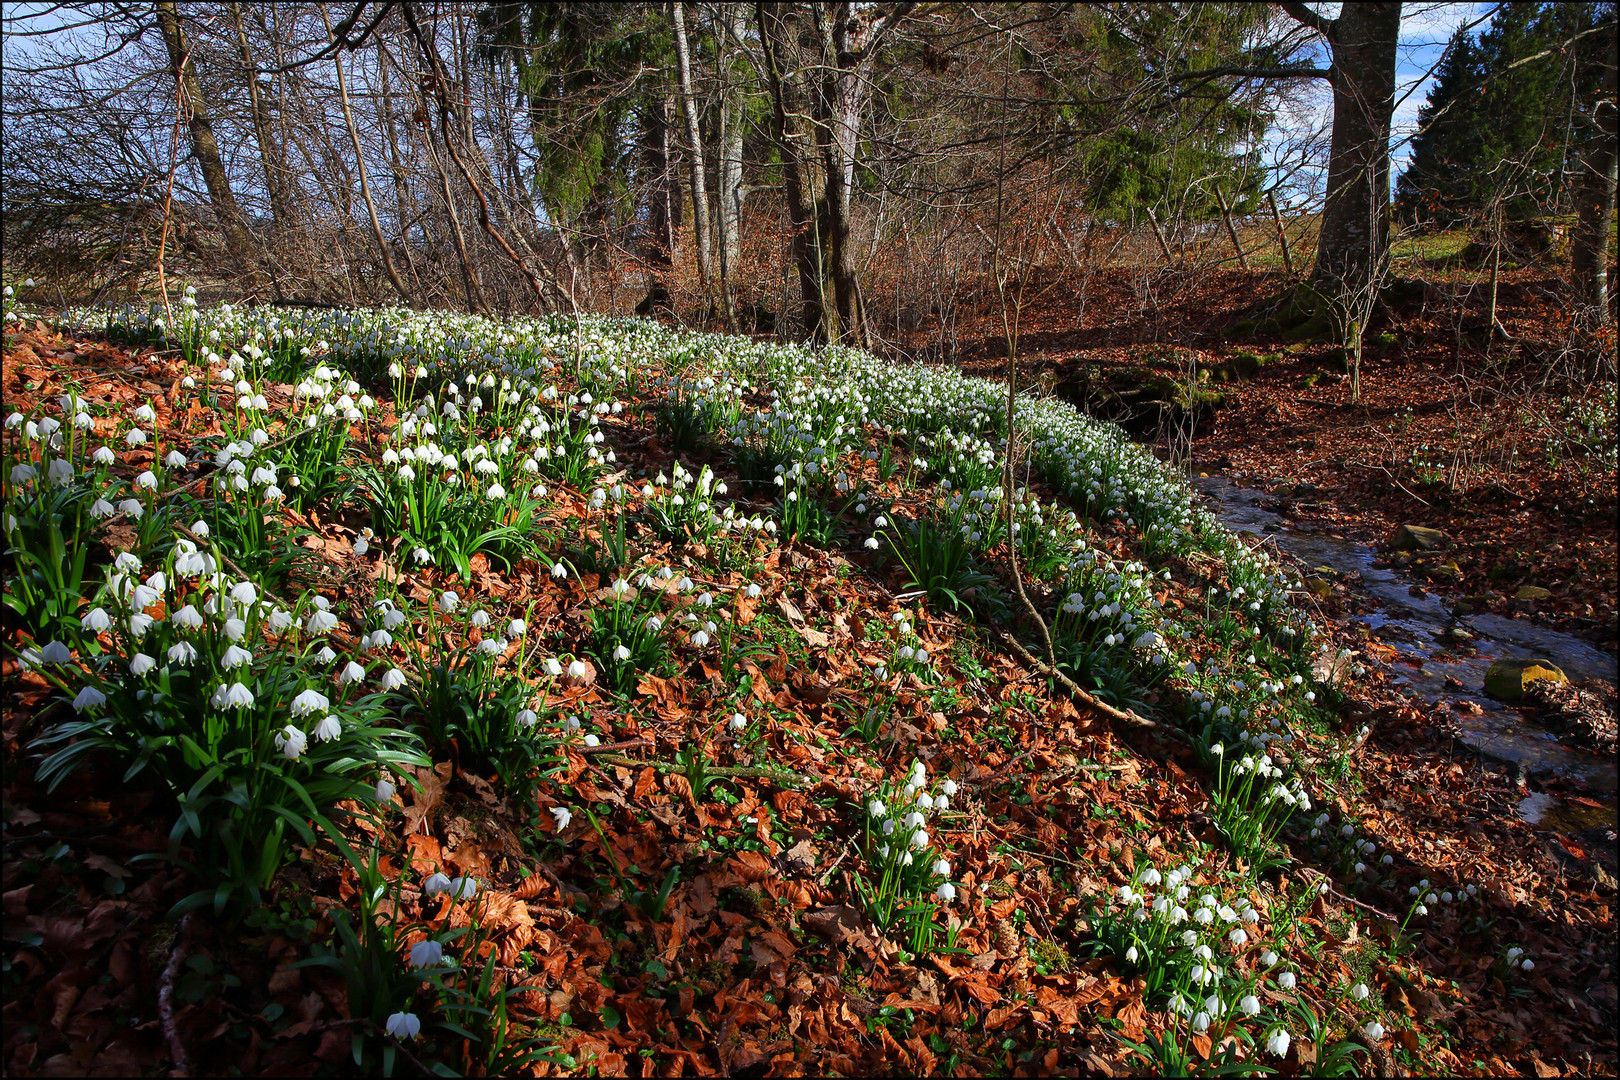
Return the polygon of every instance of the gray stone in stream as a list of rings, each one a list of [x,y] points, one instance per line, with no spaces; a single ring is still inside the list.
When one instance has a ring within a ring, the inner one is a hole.
[[[1569,682],[1566,676],[1558,666],[1549,660],[1539,659],[1520,660],[1514,659],[1497,660],[1487,671],[1484,682],[1484,693],[1503,701],[1514,702],[1523,699],[1527,686],[1539,680],[1551,680],[1560,684]]]
[[[1390,550],[1399,551],[1432,550],[1442,546],[1446,541],[1446,535],[1440,530],[1408,524],[1404,524],[1397,527],[1391,535],[1388,544]]]

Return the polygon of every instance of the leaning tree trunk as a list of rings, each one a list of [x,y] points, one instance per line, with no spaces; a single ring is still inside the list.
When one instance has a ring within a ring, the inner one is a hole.
[[[155,7],[174,77],[180,82],[189,105],[189,131],[194,155],[197,159],[214,213],[220,224],[227,248],[232,258],[243,267],[249,266],[252,239],[244,223],[232,191],[194,68],[190,46],[186,39],[174,0],[159,0]]]
[[[1343,5],[1328,34],[1333,64],[1332,77],[1334,112],[1327,183],[1313,284],[1329,298],[1347,298],[1364,292],[1374,284],[1387,253],[1389,214],[1389,144],[1401,10],[1400,2],[1369,2]]]
[[[1571,246],[1577,305],[1577,320],[1591,328],[1609,325],[1613,320],[1609,302],[1608,264],[1611,252],[1610,239],[1615,211],[1616,188],[1620,181],[1620,155],[1617,150],[1617,43],[1612,26],[1595,59],[1601,66],[1599,91],[1590,120],[1592,124],[1581,159],[1581,178],[1576,194],[1578,222]]]

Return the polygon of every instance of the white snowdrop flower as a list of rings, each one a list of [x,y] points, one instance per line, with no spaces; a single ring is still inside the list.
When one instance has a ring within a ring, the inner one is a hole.
[[[80,619],[83,629],[97,633],[109,630],[111,626],[111,617],[101,608],[97,606]]]
[[[1194,1017],[1192,1022],[1193,1030],[1200,1035],[1207,1031],[1211,1021],[1208,1013],[1200,1011]]]
[[[289,724],[276,734],[274,740],[275,748],[282,753],[287,760],[295,760],[307,750],[308,740],[304,732],[294,725]]]
[[[116,454],[110,447],[103,445],[93,452],[92,457],[95,462],[102,465],[108,465],[113,464],[116,460]]]
[[[551,573],[552,577],[558,579],[565,579],[568,575],[568,571],[566,565],[559,561],[552,566]]]
[[[374,791],[374,796],[377,802],[387,802],[393,798],[397,791],[395,785],[385,778],[378,781]]]
[[[435,872],[425,879],[422,886],[423,895],[431,896],[448,891],[451,885],[451,879],[440,872]]]
[[[255,699],[251,690],[242,683],[236,681],[225,691],[225,706],[239,709],[253,705]]]
[[[225,670],[233,670],[251,662],[252,654],[247,650],[233,644],[226,648],[220,659],[221,667]]]
[[[1357,1001],[1364,1001],[1370,996],[1370,992],[1367,986],[1363,983],[1357,983],[1351,988],[1350,993],[1353,998]]]
[[[942,883],[936,888],[935,893],[936,898],[943,902],[948,903],[953,902],[956,896],[956,889],[954,885],[948,881]]]
[[[338,679],[340,685],[347,685],[362,681],[366,673],[364,667],[353,661],[349,661],[339,674]]]
[[[543,664],[543,668],[549,676],[556,677],[561,675],[563,670],[562,666],[559,660],[555,658],[547,658]]]
[[[587,747],[595,747],[601,744],[598,736],[594,734],[585,734],[583,741]]]
[[[554,818],[556,823],[556,831],[560,832],[566,829],[572,821],[572,814],[570,810],[564,807],[558,806],[550,807],[550,812]]]
[[[94,520],[109,517],[116,512],[114,505],[104,498],[98,498],[93,503],[89,511],[90,515]]]
[[[126,444],[132,447],[143,445],[147,440],[144,432],[138,428],[131,428],[125,437]]]
[[[1286,1057],[1291,1041],[1291,1036],[1284,1030],[1279,1028],[1271,1033],[1267,1038],[1266,1045],[1268,1052],[1279,1057]]]
[[[506,632],[509,637],[515,638],[522,637],[526,631],[526,625],[523,619],[512,619],[508,624]]]
[[[392,1037],[403,1041],[414,1040],[420,1032],[421,1020],[413,1013],[401,1011],[390,1014],[385,1023],[385,1032]]]
[[[419,969],[436,966],[443,962],[443,946],[439,941],[429,939],[419,942],[412,947],[410,953],[410,962],[412,967]]]
[[[149,673],[157,664],[154,658],[143,653],[138,652],[130,659],[128,667],[131,674],[137,677],[142,677]]]
[[[459,595],[454,591],[446,591],[441,594],[438,602],[438,606],[441,611],[447,613],[453,612],[456,608],[459,602]]]
[[[1284,971],[1278,977],[1278,982],[1281,987],[1286,990],[1293,990],[1297,984],[1297,977],[1292,971]]]
[[[581,661],[576,659],[568,665],[567,672],[570,677],[577,678],[583,678],[589,673],[589,668]]]
[[[326,696],[313,689],[306,689],[296,696],[289,706],[289,710],[292,715],[299,718],[327,711],[330,706],[329,701]]]
[[[884,803],[876,798],[868,802],[868,811],[870,816],[876,818],[884,817],[887,813],[887,809]]]
[[[384,691],[394,691],[405,685],[406,678],[403,672],[397,668],[391,668],[382,675],[380,682]]]
[[[735,733],[739,733],[745,729],[748,722],[747,717],[740,713],[736,713],[731,717],[728,725],[731,731]]]
[[[249,582],[243,581],[233,586],[229,593],[232,600],[245,605],[252,605],[257,601],[258,595],[254,585]]]
[[[1253,994],[1247,994],[1240,1000],[1239,1007],[1244,1014],[1253,1017],[1260,1013],[1262,1006],[1257,996]]]
[[[136,499],[130,498],[120,501],[117,505],[117,511],[133,519],[138,520],[144,515],[144,506]]]
[[[232,641],[240,641],[245,634],[247,625],[244,620],[236,618],[227,618],[223,625],[223,632],[226,638]]]
[[[340,736],[342,729],[340,721],[334,716],[328,714],[318,721],[313,730],[313,734],[318,741],[329,741]]]
[[[1368,1039],[1376,1042],[1382,1040],[1385,1034],[1385,1030],[1382,1024],[1376,1020],[1370,1020],[1361,1029]]]
[[[1248,942],[1248,935],[1240,926],[1230,931],[1229,938],[1234,946],[1240,947]]]
[[[339,621],[336,615],[328,611],[316,610],[309,615],[305,622],[306,630],[314,635],[328,632],[337,626]]]
[[[196,659],[198,654],[196,649],[191,643],[182,641],[170,647],[167,651],[167,657],[170,662],[179,666],[189,666]]]
[[[98,708],[106,703],[106,697],[104,693],[92,686],[84,686],[73,700],[72,705],[76,712],[82,712],[87,709]]]
[[[1263,951],[1259,959],[1261,964],[1266,967],[1274,966],[1278,961],[1278,955],[1273,951],[1269,949]]]
[[[750,583],[745,590],[746,596],[750,598],[756,598],[761,595],[762,589],[758,584]]]
[[[958,792],[958,784],[952,779],[947,779],[942,783],[942,788],[947,796],[953,796]]]
[[[50,641],[40,649],[40,659],[42,663],[63,664],[71,661],[71,652],[66,645],[58,641]]]
[[[695,646],[701,648],[707,646],[710,640],[709,635],[704,630],[699,630],[691,636],[691,643]]]

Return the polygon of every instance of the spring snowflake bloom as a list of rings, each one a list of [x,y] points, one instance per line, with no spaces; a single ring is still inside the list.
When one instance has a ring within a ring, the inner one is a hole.
[[[935,896],[940,900],[946,903],[953,902],[957,893],[954,885],[948,881],[940,884],[935,892]]]
[[[439,607],[441,611],[449,613],[454,611],[459,601],[459,597],[457,593],[453,591],[445,591],[441,596],[439,602]]]
[[[552,577],[558,579],[564,579],[569,575],[565,564],[559,561],[553,565],[551,572]]]
[[[83,629],[97,633],[109,630],[111,626],[111,619],[104,609],[98,607],[93,609],[81,618],[81,625]]]
[[[750,598],[756,598],[761,595],[762,589],[758,584],[751,584],[745,589],[746,596]]]
[[[520,726],[526,728],[530,728],[536,725],[538,721],[538,714],[532,709],[525,708],[519,711],[515,717],[515,722]]]
[[[104,445],[98,448],[92,455],[93,460],[102,465],[110,465],[116,461],[116,453],[109,447]]]
[[[422,890],[425,895],[435,895],[441,892],[447,891],[452,880],[442,873],[436,872],[423,881]]]
[[[331,715],[327,715],[320,720],[313,729],[313,733],[317,741],[329,741],[340,736],[342,731],[341,723],[337,718]]]
[[[94,687],[86,686],[79,693],[71,704],[76,712],[82,712],[86,709],[98,708],[106,703],[106,695]]]
[[[1263,966],[1270,967],[1275,965],[1278,961],[1278,956],[1274,951],[1267,949],[1260,956],[1260,962]]]
[[[478,882],[470,877],[457,877],[450,880],[448,887],[444,890],[454,899],[470,899],[475,898],[479,890]]]
[[[1233,929],[1229,936],[1232,943],[1235,947],[1240,947],[1247,943],[1248,937],[1247,933],[1240,927]]]
[[[307,748],[307,735],[294,725],[287,725],[276,735],[274,740],[276,748],[287,760],[296,760]]]
[[[232,670],[251,662],[252,654],[247,650],[233,644],[227,647],[221,657],[221,667],[226,670]]]
[[[353,661],[349,661],[337,678],[341,686],[358,682],[364,679],[366,673],[364,667]]]
[[[732,716],[729,722],[730,730],[734,732],[740,732],[746,728],[748,722],[746,716],[738,712]]]
[[[584,743],[587,747],[595,747],[601,744],[598,736],[594,734],[586,734],[583,739]]]
[[[318,610],[311,613],[307,619],[305,624],[307,631],[313,634],[327,633],[338,625],[338,618],[333,612]]]
[[[1243,996],[1238,1007],[1247,1015],[1252,1017],[1258,1015],[1261,1010],[1261,1004],[1257,996],[1251,994]]]
[[[1370,1020],[1363,1026],[1362,1031],[1369,1039],[1375,1042],[1383,1039],[1385,1034],[1385,1030],[1382,1024],[1376,1020]]]
[[[589,669],[586,664],[579,660],[574,660],[568,665],[567,670],[568,675],[573,678],[583,678],[589,673]]]
[[[377,801],[382,802],[386,802],[392,799],[397,790],[394,784],[386,779],[380,779],[376,786],[374,794]]]
[[[410,955],[410,962],[413,967],[419,969],[437,965],[443,962],[443,948],[440,942],[429,939],[418,943],[411,948]]]
[[[1286,990],[1293,990],[1297,984],[1297,978],[1294,973],[1285,971],[1278,976],[1278,982],[1281,987]]]
[[[614,659],[621,662],[630,659],[632,654],[628,647],[621,644],[615,648],[613,655]]]
[[[170,647],[167,651],[167,656],[170,662],[180,666],[187,666],[196,660],[198,654],[196,649],[191,643],[182,641]]]
[[[555,806],[549,809],[556,822],[556,828],[559,832],[565,830],[571,822],[572,818],[572,813],[567,807]]]
[[[1291,1037],[1285,1030],[1277,1029],[1267,1037],[1266,1047],[1269,1052],[1280,1057],[1286,1056],[1291,1042]]]
[[[691,636],[691,643],[695,646],[700,648],[708,645],[710,640],[709,636],[706,631],[700,630]]]
[[[515,638],[523,636],[526,631],[526,623],[521,619],[512,619],[507,626],[507,632],[508,636]]]
[[[387,1019],[385,1026],[386,1033],[397,1039],[404,1040],[411,1040],[416,1038],[421,1028],[421,1021],[415,1014],[401,1011],[391,1014]]]
[[[255,699],[252,691],[241,682],[236,682],[231,684],[229,688],[224,688],[224,706],[235,708],[244,708],[252,705]]]
[[[563,670],[561,663],[555,658],[547,658],[544,662],[543,666],[547,674],[553,677],[561,675]]]
[[[66,663],[71,660],[71,652],[66,645],[58,641],[52,641],[43,646],[40,653],[41,662],[56,664]]]
[[[1357,1002],[1364,1001],[1370,996],[1370,992],[1367,986],[1363,983],[1357,983],[1351,989],[1350,994]]]

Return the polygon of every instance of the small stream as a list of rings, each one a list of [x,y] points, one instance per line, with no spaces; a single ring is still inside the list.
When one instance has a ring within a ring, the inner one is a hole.
[[[1589,808],[1542,794],[1529,794],[1520,804],[1520,814],[1532,824],[1572,832],[1616,823],[1617,766],[1611,757],[1559,744],[1553,734],[1526,722],[1518,711],[1483,694],[1485,672],[1497,659],[1550,659],[1573,680],[1598,679],[1616,682],[1617,659],[1572,635],[1491,614],[1454,617],[1449,603],[1434,594],[1411,591],[1415,580],[1396,568],[1378,566],[1376,553],[1365,544],[1294,528],[1286,518],[1263,507],[1275,497],[1214,475],[1194,479],[1193,488],[1210,499],[1217,517],[1232,530],[1257,534],[1302,565],[1305,577],[1318,567],[1361,577],[1352,588],[1369,596],[1380,606],[1358,617],[1379,640],[1398,650],[1389,670],[1396,686],[1424,702],[1452,702],[1451,722],[1460,739],[1483,755],[1506,763],[1522,777],[1555,776],[1584,783],[1602,808]],[[1453,627],[1468,632],[1469,640],[1455,640]]]

